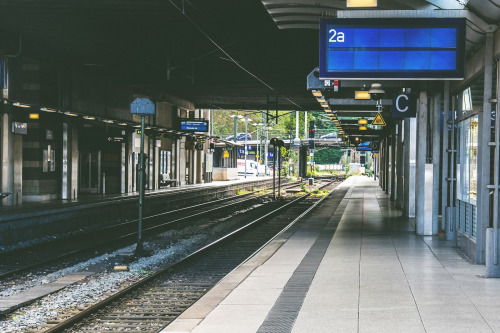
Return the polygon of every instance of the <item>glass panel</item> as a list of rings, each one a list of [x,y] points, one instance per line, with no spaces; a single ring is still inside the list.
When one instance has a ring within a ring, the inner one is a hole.
[[[467,89],[463,91],[462,98],[462,110],[468,111],[473,109],[472,106],[472,99],[471,90],[469,86]]]
[[[470,143],[468,151],[470,156],[469,158],[470,166],[470,176],[469,174],[470,184],[469,189],[470,191],[469,202],[474,205],[476,204],[477,190],[477,159],[478,149],[477,151],[478,143],[478,116],[473,116],[475,117],[470,118]]]
[[[161,174],[165,174],[167,173],[166,168],[167,170],[166,163],[166,151],[162,150],[160,152],[160,172]]]
[[[462,230],[462,231],[464,230],[465,216],[465,206],[463,202],[459,200],[458,199],[459,210],[459,214],[458,229]]]
[[[472,236],[474,237],[476,236],[477,220],[476,215],[478,214],[476,213],[477,209],[476,206],[472,206]]]
[[[464,189],[465,177],[464,166],[465,168],[465,158],[464,149],[465,145],[463,141],[465,136],[463,135],[464,129],[464,122],[458,123],[457,138],[457,199],[465,201],[467,200]]]
[[[462,121],[458,124],[457,139],[457,187],[458,191],[457,195],[457,199],[474,205],[476,204],[477,188],[477,156],[478,134],[478,117],[475,116]]]
[[[470,205],[463,203],[464,209],[464,217],[465,229],[465,233],[468,233],[469,231],[469,213]]]

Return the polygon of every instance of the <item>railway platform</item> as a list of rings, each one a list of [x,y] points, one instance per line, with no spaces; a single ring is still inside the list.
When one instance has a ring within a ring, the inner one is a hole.
[[[96,225],[119,223],[119,222],[137,218],[139,192],[121,194],[96,194],[80,195],[77,199],[67,200],[51,200],[44,202],[26,203],[16,206],[6,206],[0,207],[0,245],[10,247],[22,242],[28,243],[36,240],[74,232],[81,229],[90,228]],[[168,187],[155,190],[145,190],[143,217],[180,206],[186,203],[195,204],[235,194],[238,189],[251,190],[257,188],[272,186],[272,177],[251,177],[228,181],[215,181],[210,183],[187,185],[176,187]]]
[[[250,259],[227,276],[207,294],[162,331],[163,333],[258,332],[305,332],[500,332],[500,280],[484,278],[485,266],[468,263],[458,252],[456,248],[441,237],[422,237],[415,234],[414,221],[402,217],[401,211],[394,208],[388,197],[373,179],[364,177],[350,177],[313,213],[266,245]]]

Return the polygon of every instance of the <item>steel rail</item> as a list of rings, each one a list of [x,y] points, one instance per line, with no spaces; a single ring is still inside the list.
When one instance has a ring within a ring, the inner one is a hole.
[[[266,214],[229,233],[189,254],[175,263],[165,267],[148,276],[143,279],[108,297],[83,310],[75,315],[59,323],[55,326],[45,331],[45,333],[52,333],[61,332],[66,329],[115,301],[118,300],[149,282],[188,261],[210,250],[216,246],[235,237],[262,222],[276,215],[291,206],[311,195],[311,193],[307,193]],[[304,216],[313,209],[323,202],[326,196],[313,204],[305,213],[301,214],[300,218]],[[295,219],[292,223],[288,224],[284,229],[288,229],[292,224],[297,222],[299,219]],[[323,185],[320,189],[332,184],[333,182]]]
[[[144,217],[143,221],[168,214],[173,214],[219,203],[232,200],[237,200],[229,205],[219,207],[209,210],[184,217],[154,226],[145,228],[144,227],[143,232],[150,232],[166,226],[166,225],[173,224],[201,215],[212,212],[245,202],[245,201],[269,195],[269,193],[262,194],[248,199],[238,200],[239,199],[250,196],[262,190],[255,190],[242,195],[223,198],[202,203],[165,212]],[[49,259],[43,260],[21,267],[0,274],[0,279],[4,279],[10,276],[17,274],[72,256],[82,252],[108,245],[112,242],[119,242],[124,241],[137,235],[137,231],[117,237],[111,240],[107,240],[99,243],[95,243],[89,246],[76,249],[70,251],[53,257]],[[74,237],[83,237],[97,233],[108,232],[114,229],[121,229],[127,226],[133,226],[137,223],[138,219],[132,220],[116,224],[76,235]],[[16,252],[21,254],[29,249],[29,247],[20,250],[3,254],[1,254],[11,256],[16,254]],[[53,242],[48,242],[43,246],[54,245],[54,242],[67,241],[67,240],[61,239]],[[291,187],[295,186],[298,182],[286,184]]]

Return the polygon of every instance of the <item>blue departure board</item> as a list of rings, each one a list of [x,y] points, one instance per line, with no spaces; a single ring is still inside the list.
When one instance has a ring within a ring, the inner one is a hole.
[[[181,119],[180,122],[180,130],[184,131],[193,132],[208,132],[208,121],[204,120],[197,120]]]
[[[450,19],[321,19],[320,24],[320,79],[463,79],[465,68],[465,19],[457,18]]]

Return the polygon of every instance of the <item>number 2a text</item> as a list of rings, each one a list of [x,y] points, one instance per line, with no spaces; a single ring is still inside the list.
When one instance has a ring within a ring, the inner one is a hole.
[[[344,42],[344,33],[342,32],[338,32],[334,29],[330,29],[329,32],[330,35],[329,42],[333,42],[333,43],[337,42],[342,43]]]

